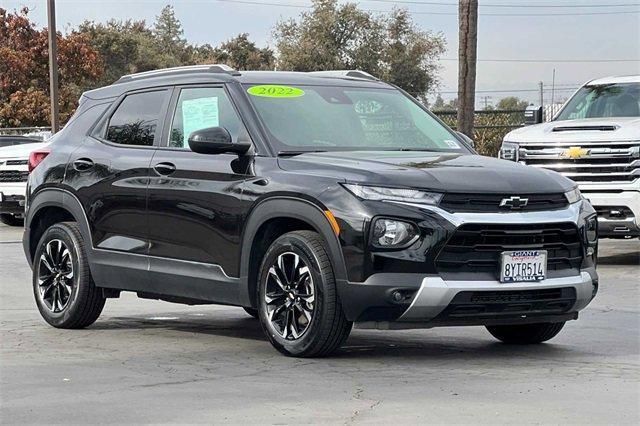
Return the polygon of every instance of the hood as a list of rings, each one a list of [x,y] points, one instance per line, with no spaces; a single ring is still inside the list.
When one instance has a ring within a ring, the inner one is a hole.
[[[620,117],[618,118],[595,118],[571,120],[555,121],[519,128],[508,133],[503,140],[519,143],[542,143],[603,142],[640,140],[640,117]]]
[[[504,160],[472,154],[465,155],[446,153],[379,151],[349,151],[351,152],[310,153],[279,159],[279,165],[283,170],[300,173],[334,177],[338,180],[369,185],[408,187],[445,192],[519,194],[544,193],[561,193],[573,188],[575,183],[555,172],[539,168],[535,168]]]
[[[9,146],[0,148],[0,158],[28,158],[31,152],[41,148],[46,147],[49,143],[28,143],[30,144],[17,145]]]

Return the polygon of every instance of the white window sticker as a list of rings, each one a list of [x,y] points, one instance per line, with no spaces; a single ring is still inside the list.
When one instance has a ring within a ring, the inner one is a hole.
[[[183,101],[182,106],[183,132],[183,146],[188,146],[188,139],[190,134],[194,131],[210,127],[215,127],[219,126],[219,120],[218,97],[207,97]]]
[[[460,149],[460,145],[455,141],[453,140],[445,139],[444,142],[446,143],[449,148],[456,149]]]

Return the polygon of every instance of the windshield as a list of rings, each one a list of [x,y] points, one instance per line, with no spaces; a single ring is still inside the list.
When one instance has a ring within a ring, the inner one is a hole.
[[[613,84],[582,87],[570,100],[558,115],[555,120],[565,120],[589,118],[632,117],[640,117],[640,84],[636,83],[627,83],[623,84]]]
[[[457,140],[455,135],[409,98],[396,89],[298,85],[294,86],[254,85],[245,87],[252,102],[270,135],[271,142],[279,153],[307,151],[372,150],[417,150],[464,153],[470,152]]]

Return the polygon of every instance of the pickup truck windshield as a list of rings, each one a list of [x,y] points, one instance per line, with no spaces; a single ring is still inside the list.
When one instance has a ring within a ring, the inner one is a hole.
[[[618,84],[613,84],[582,87],[570,100],[555,119],[556,121],[563,120],[590,118],[631,117],[640,117],[640,84],[636,83],[623,83]]]
[[[455,135],[409,98],[396,89],[297,85],[293,86],[253,85],[244,87],[269,134],[271,142],[279,153],[314,151],[375,150],[409,150],[465,153],[470,153]]]

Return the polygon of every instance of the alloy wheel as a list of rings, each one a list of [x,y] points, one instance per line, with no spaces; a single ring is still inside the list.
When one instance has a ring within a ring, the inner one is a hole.
[[[308,329],[313,318],[315,302],[315,294],[313,280],[308,265],[298,254],[291,252],[286,252],[279,255],[269,270],[266,279],[266,285],[264,296],[266,307],[266,316],[272,327],[282,338],[289,340],[295,340],[301,337]]]
[[[68,305],[74,288],[74,275],[72,255],[66,244],[61,240],[55,239],[47,242],[38,262],[38,294],[41,300],[48,310],[54,313],[62,312]]]

